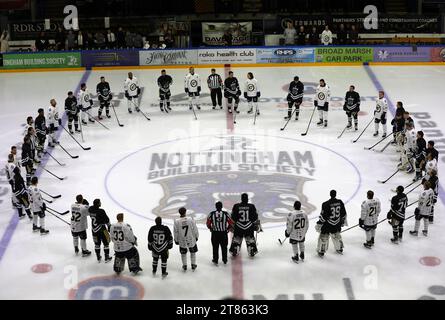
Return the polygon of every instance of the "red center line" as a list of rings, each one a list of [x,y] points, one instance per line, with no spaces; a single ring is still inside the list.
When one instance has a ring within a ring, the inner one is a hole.
[[[232,260],[232,298],[239,299],[244,299],[243,278],[242,258],[240,253],[240,255],[233,259]],[[232,134],[234,131],[233,117],[233,113],[229,113],[226,108],[226,125],[228,134]],[[228,74],[230,70],[230,64],[224,64],[224,71],[225,79],[228,78]],[[227,108],[227,99],[226,101],[226,106]]]

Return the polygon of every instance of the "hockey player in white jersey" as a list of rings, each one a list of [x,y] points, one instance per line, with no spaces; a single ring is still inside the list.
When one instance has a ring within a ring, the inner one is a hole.
[[[434,158],[434,154],[433,153],[429,153],[426,155],[425,174],[425,179],[427,179],[427,181],[430,177],[430,174],[432,170],[438,171],[437,160],[438,159]]]
[[[86,239],[87,239],[87,235],[86,231],[88,227],[87,217],[88,213],[88,202],[84,199],[82,195],[77,195],[75,203],[71,205],[71,231],[73,238],[74,249],[76,256],[79,252],[79,237],[80,239],[80,244],[82,251],[82,256],[85,257],[91,255],[91,251],[87,250]]]
[[[59,124],[59,115],[57,105],[57,103],[55,99],[51,99],[50,102],[50,107],[49,107],[47,116],[48,120],[48,130],[49,128],[48,137],[48,146],[51,147],[55,147],[55,144],[59,143],[57,142],[55,137]]]
[[[14,156],[11,152],[8,156],[8,159],[5,168],[6,177],[11,187],[11,200],[13,208],[17,208],[19,218],[23,218],[25,216],[23,213],[23,209],[15,195],[14,191],[14,187],[15,177],[16,174],[21,175],[20,167],[15,164],[14,161]]]
[[[361,208],[361,216],[359,220],[359,224],[360,228],[364,229],[366,234],[366,241],[363,245],[370,250],[374,245],[375,239],[375,235],[378,221],[378,217],[381,211],[381,203],[379,199],[374,197],[374,192],[370,190],[367,193],[367,200],[363,201]]]
[[[383,128],[383,133],[382,138],[385,138],[387,135],[387,118],[388,104],[386,99],[384,96],[384,91],[379,91],[379,97],[376,104],[376,108],[374,112],[375,131],[374,136],[378,136],[379,132],[379,123],[381,123]]]
[[[319,84],[316,89],[316,92],[314,100],[314,106],[317,107],[319,115],[319,121],[316,125],[321,126],[327,127],[328,123],[328,113],[330,98],[331,94],[329,86],[326,83],[324,79],[320,79]]]
[[[414,154],[415,154],[417,134],[414,128],[412,123],[406,123],[406,130],[404,136],[403,150],[402,151],[401,162],[399,166],[400,169],[406,168],[406,173],[412,173],[415,171],[414,164]]]
[[[127,98],[127,102],[128,112],[131,113],[133,112],[133,107],[134,105],[136,112],[140,112],[139,102],[138,99],[141,92],[139,85],[138,80],[133,74],[134,73],[130,72],[128,74],[128,78],[126,79],[124,83],[124,87],[125,97]]]
[[[247,100],[249,108],[248,112],[249,114],[253,112],[253,105],[255,105],[256,114],[260,116],[260,113],[258,105],[258,99],[260,98],[261,94],[258,82],[254,77],[252,72],[248,72],[247,75],[247,80],[245,81],[244,90],[244,96]]]
[[[112,242],[113,242],[115,254],[115,259],[113,268],[116,273],[119,274],[124,270],[125,266],[125,260],[128,259],[128,266],[130,271],[135,275],[139,272],[143,271],[140,267],[140,260],[138,250],[136,249],[137,243],[137,239],[134,234],[129,224],[124,223],[124,213],[118,213],[116,219],[117,217],[117,223],[112,224],[110,228],[110,233]]]
[[[31,210],[33,214],[33,226],[32,230],[35,232],[40,231],[40,235],[45,235],[50,232],[45,228],[45,217],[46,205],[42,198],[40,191],[38,187],[38,178],[34,176],[31,180],[31,185],[29,188],[29,194]],[[39,226],[37,225],[40,221]]]
[[[82,83],[80,89],[77,96],[77,100],[78,108],[82,111],[81,116],[81,120],[82,124],[87,125],[87,120],[93,123],[95,122],[95,121],[91,115],[91,112],[88,110],[91,110],[93,105],[93,101],[91,96],[87,89],[86,83]]]
[[[189,106],[189,110],[192,110],[193,104],[193,100],[195,100],[195,104],[198,110],[200,110],[200,103],[199,98],[201,90],[201,79],[199,75],[194,72],[194,67],[190,67],[189,69],[189,73],[186,75],[184,83],[184,89],[187,94],[188,94]]]
[[[293,252],[292,260],[297,264],[300,258],[304,262],[305,254],[305,236],[307,232],[309,225],[309,220],[306,214],[301,211],[301,201],[295,201],[294,206],[294,211],[289,213],[287,219],[287,223],[285,232],[285,236],[289,237],[289,241],[292,246]]]
[[[424,191],[419,195],[418,205],[415,211],[415,225],[414,230],[410,231],[410,235],[417,236],[420,225],[422,218],[424,223],[424,228],[422,231],[424,236],[428,235],[429,218],[432,212],[432,208],[434,199],[434,192],[429,181],[423,181]]]
[[[26,120],[26,124],[23,131],[22,135],[23,137],[27,135],[28,133],[28,132],[29,127],[34,127],[34,121],[32,116],[28,116]]]
[[[191,268],[194,270],[197,268],[196,259],[196,253],[198,250],[197,243],[199,236],[198,227],[197,229],[196,223],[192,217],[186,217],[186,208],[182,207],[179,210],[180,217],[174,221],[174,226],[173,231],[175,244],[179,246],[182,262],[183,266],[182,267],[185,272],[187,269],[187,251],[190,251]]]

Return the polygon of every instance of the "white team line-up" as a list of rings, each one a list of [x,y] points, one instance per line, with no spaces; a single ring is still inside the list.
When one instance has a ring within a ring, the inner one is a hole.
[[[7,176],[13,192],[13,203],[21,219],[25,216],[23,209],[33,223],[33,231],[45,235],[49,233],[45,226],[45,211],[71,225],[76,254],[78,250],[79,237],[83,257],[92,254],[86,248],[87,215],[91,216],[97,257],[101,262],[100,247],[104,244],[106,262],[111,261],[108,247],[110,235],[114,243],[115,255],[114,271],[118,273],[122,272],[127,258],[130,271],[136,273],[140,271],[137,241],[129,225],[123,222],[123,214],[119,214],[117,223],[111,225],[97,198],[91,207],[80,195],[71,209],[71,224],[56,215],[68,214],[47,207],[39,189],[37,177],[33,176],[36,170],[34,163],[39,164],[43,154],[51,155],[44,150],[47,137],[49,149],[58,145],[73,158],[56,140],[55,135],[60,123],[55,99],[51,99],[48,111],[48,127],[43,109],[39,108],[37,118],[27,117],[21,159],[17,155],[17,148],[12,146],[6,167]],[[390,211],[386,219],[378,221],[381,204],[372,191],[368,191],[367,200],[363,202],[360,223],[343,231],[359,226],[365,230],[366,238],[365,247],[371,249],[374,244],[375,230],[379,223],[388,220],[393,228],[392,242],[396,244],[402,240],[406,208],[417,203],[414,216],[416,221],[414,229],[409,233],[417,237],[421,219],[424,223],[423,235],[428,236],[428,226],[432,223],[438,188],[437,167],[438,154],[433,141],[426,142],[421,131],[415,132],[413,121],[404,109],[402,103],[398,102],[396,116],[392,122],[394,143],[401,154],[397,171],[381,183],[385,183],[405,167],[408,173],[416,172],[415,182],[423,178],[423,182],[405,194],[402,185],[396,188],[397,195],[392,198]],[[209,215],[208,226],[215,235],[215,247],[222,246],[223,262],[227,263],[227,231],[232,228],[234,233],[230,250],[235,257],[239,252],[242,240],[246,240],[249,255],[253,257],[257,253],[256,236],[262,229],[255,206],[243,197],[241,202],[234,207],[230,216],[222,209],[222,205],[217,203],[216,210]],[[159,217],[148,238],[149,248],[153,253],[153,272],[160,257],[161,269],[166,277],[166,262],[173,240],[179,245],[184,272],[187,268],[186,252],[190,250],[192,271],[196,269],[196,259],[198,232],[194,218],[186,216],[186,208],[180,208],[180,219],[175,220],[173,238],[168,227],[163,225]],[[316,251],[321,258],[327,250],[331,237],[337,253],[343,253],[342,228],[346,223],[346,212],[343,202],[337,198],[334,189],[331,193],[331,199],[323,203],[319,220],[315,227],[320,234]],[[70,92],[65,104],[68,120],[68,133],[83,150],[90,150],[77,141],[73,135],[72,121],[76,130],[82,133],[81,124],[94,121],[88,111],[92,106],[92,101],[83,83],[76,99]],[[304,240],[309,224],[308,218],[301,210],[301,204],[297,201],[294,205],[295,212],[289,213],[285,235],[290,241],[294,252],[293,261],[304,260]],[[318,108],[320,118],[319,125],[326,127],[330,90],[322,78],[314,102],[314,110]],[[289,86],[289,107],[287,121],[295,114],[297,120],[304,87],[296,76]],[[352,128],[352,118],[357,131],[357,115],[360,104],[359,95],[352,85],[346,95],[344,108],[348,117],[347,128]],[[378,136],[379,124],[383,126],[383,138],[370,149],[387,138],[386,120],[387,104],[383,91],[380,91],[373,119],[376,130],[374,136]],[[132,97],[137,97],[140,92],[136,79],[130,72],[125,87],[129,104],[135,104]],[[97,87],[101,104],[100,113],[104,106],[109,118],[109,106],[106,91],[110,94],[109,86],[103,77]],[[186,87],[195,88],[198,94],[193,97],[199,96],[197,76],[191,67],[185,81]],[[418,200],[408,205],[406,195],[421,185],[425,188]],[[250,72],[245,87],[259,97],[259,87]],[[214,249],[213,263],[218,263],[218,250]],[[78,117],[79,109],[84,110],[88,117]],[[21,173],[22,165],[26,172],[26,185]],[[53,199],[49,203],[60,197],[44,193]],[[64,179],[41,167],[58,179]],[[253,103],[258,100],[248,95]],[[161,77],[166,75],[163,70]]]

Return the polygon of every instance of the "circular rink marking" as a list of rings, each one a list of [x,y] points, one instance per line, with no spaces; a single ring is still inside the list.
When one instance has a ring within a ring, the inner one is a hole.
[[[133,279],[125,276],[101,276],[89,278],[80,282],[77,286],[77,289],[71,289],[67,297],[71,300],[141,300],[143,297],[145,292],[144,288],[140,283]]]
[[[430,256],[426,256],[421,258],[420,257],[419,262],[423,265],[432,267],[437,266],[441,264],[441,260],[437,257]]]
[[[288,213],[292,210],[294,201],[299,200],[304,211],[313,216],[318,215],[315,210],[320,200],[327,197],[335,182],[341,186],[337,195],[347,203],[354,198],[361,186],[361,175],[357,167],[343,155],[327,147],[303,140],[286,137],[252,134],[236,134],[232,135],[206,135],[174,139],[147,146],[131,153],[116,162],[107,172],[104,183],[105,189],[111,199],[120,207],[127,212],[148,220],[153,220],[160,215],[167,224],[171,224],[181,206],[186,207],[189,215],[193,216],[200,228],[205,228],[206,215],[213,209],[215,201],[221,201],[229,211],[235,203],[239,202],[241,193],[246,192],[258,209],[263,228],[280,227],[285,224]]]
[[[52,271],[53,267],[51,264],[43,263],[39,263],[41,264],[36,264],[32,266],[31,271],[32,269],[32,272],[41,274],[42,273],[47,273],[51,271]]]

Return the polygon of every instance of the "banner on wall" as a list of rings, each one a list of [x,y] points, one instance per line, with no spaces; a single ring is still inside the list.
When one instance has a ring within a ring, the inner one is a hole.
[[[198,50],[145,50],[139,52],[139,64],[142,65],[192,65],[198,63]]]
[[[378,47],[374,49],[374,62],[415,62],[430,61],[430,48],[426,47]]]
[[[233,49],[198,49],[198,64],[221,64],[232,63],[245,64],[256,63],[256,48],[245,48],[247,49],[239,48]]]
[[[135,66],[139,65],[139,50],[106,50],[104,51],[82,51],[82,65],[86,67],[105,66]]]
[[[3,54],[0,53],[0,67],[3,67]]]
[[[43,68],[68,68],[81,67],[81,56],[79,52],[56,53],[52,53],[47,53],[9,54],[3,54],[3,69],[20,69]]]
[[[431,55],[430,57],[431,61],[436,62],[445,62],[445,47],[432,47],[431,50]]]
[[[223,40],[223,36],[226,31],[230,32],[233,38],[232,41],[232,45],[236,46],[241,45],[249,45],[251,41],[252,23],[253,22],[202,22],[202,42],[207,45],[214,46],[220,46],[225,45]]]
[[[284,48],[265,48],[257,49],[256,56],[256,62],[259,63],[305,63],[314,62],[314,48],[282,47]]]
[[[315,48],[315,62],[339,63],[344,62],[369,62],[373,61],[373,48],[369,47],[332,47],[326,46],[326,47]]]

